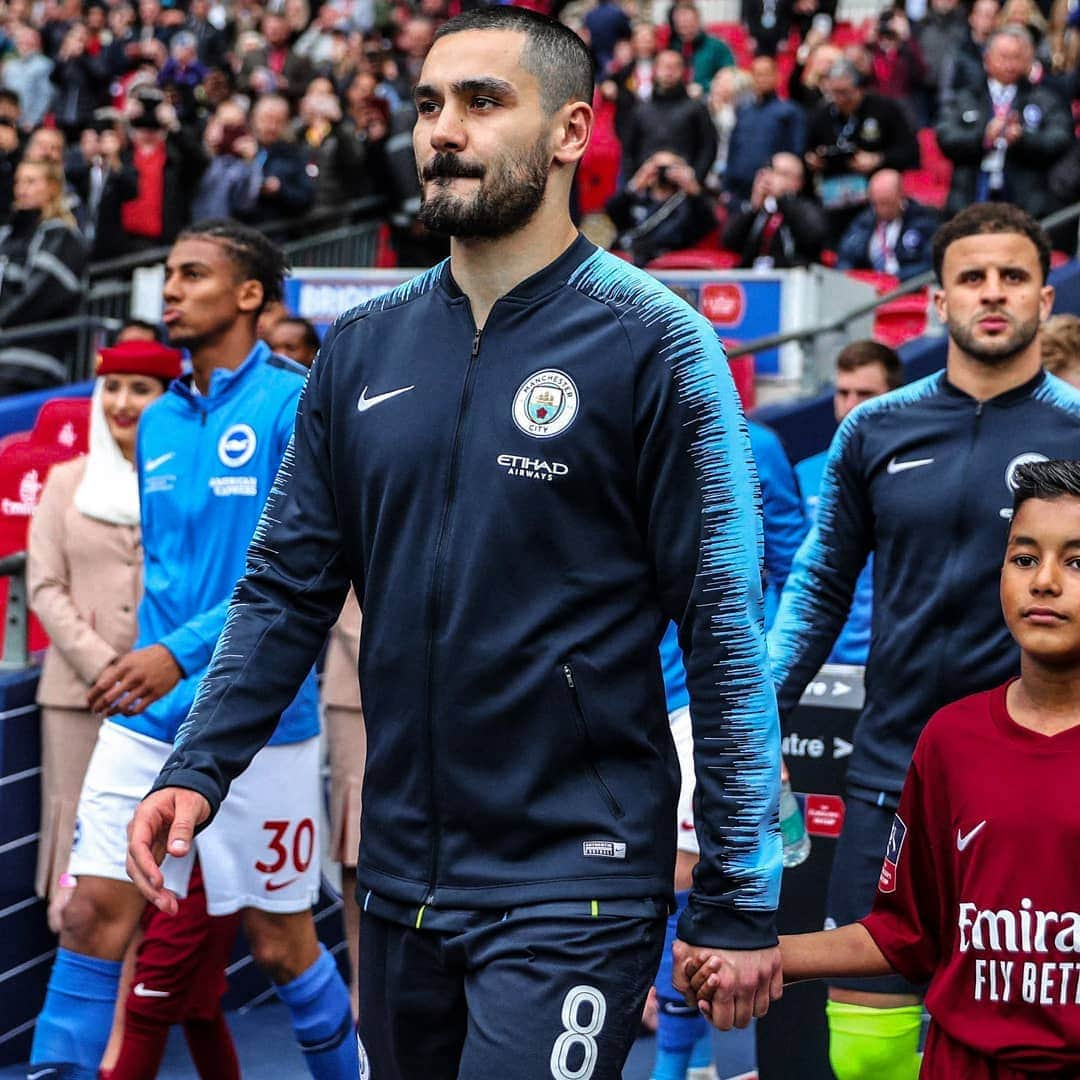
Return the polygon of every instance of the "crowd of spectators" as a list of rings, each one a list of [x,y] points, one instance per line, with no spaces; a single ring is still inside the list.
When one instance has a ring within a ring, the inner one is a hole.
[[[584,35],[603,11],[603,49],[593,48],[600,71],[600,100],[614,107],[614,128],[621,144],[620,189],[608,205],[618,248],[639,264],[678,248],[719,246],[730,253],[733,265],[784,268],[824,260],[844,268],[874,270],[903,280],[929,269],[928,239],[941,220],[976,200],[1003,199],[1041,217],[1080,198],[1080,9],[1068,0],[928,0],[899,0],[862,25],[835,27],[836,4],[812,0],[744,0],[741,26],[704,27],[693,0],[675,0],[664,26],[626,18],[616,24],[609,2],[590,10],[582,21]],[[715,223],[702,240],[701,215],[686,212],[691,193],[676,184],[650,191],[648,208],[640,209],[644,168],[661,152],[671,152],[690,165],[713,208]],[[951,186],[923,192],[926,144],[951,168]],[[1075,248],[1075,225],[1054,236],[1070,251]],[[641,226],[656,219],[663,231],[642,243]],[[628,201],[639,206],[630,241],[625,223]],[[678,214],[663,213],[663,195],[678,200]]]
[[[925,240],[938,218],[978,198],[1006,198],[1039,215],[1080,198],[1080,159],[1076,137],[1080,19],[1071,0],[935,0],[890,8],[853,34],[837,35],[835,0],[743,0],[741,33],[707,27],[693,0],[676,0],[658,26],[644,0],[555,0],[550,9],[588,40],[597,64],[597,103],[622,150],[608,208],[615,245],[638,263],[691,244],[725,245],[743,266],[800,266],[837,252],[842,264],[907,276],[925,267]],[[25,288],[30,237],[61,220],[65,241],[53,264],[78,277],[87,263],[159,249],[194,219],[223,215],[259,226],[294,222],[298,234],[317,211],[331,215],[353,198],[378,197],[400,265],[427,266],[446,253],[445,241],[424,232],[416,219],[418,189],[409,134],[415,117],[411,92],[440,21],[461,7],[461,0],[0,0],[0,261],[0,330],[52,317],[56,291]],[[907,190],[904,173],[920,166],[919,129],[929,127],[954,168],[946,206],[923,206]],[[50,217],[18,195],[18,169],[26,162],[50,162],[62,178],[61,214]],[[15,361],[2,349],[0,375]]]

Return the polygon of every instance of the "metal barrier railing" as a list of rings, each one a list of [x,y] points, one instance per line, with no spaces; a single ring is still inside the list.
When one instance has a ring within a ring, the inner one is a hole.
[[[74,353],[68,362],[69,381],[77,381],[90,377],[100,330],[118,330],[129,315],[133,290],[132,273],[135,269],[162,263],[170,250],[165,247],[91,266],[89,273],[89,283],[78,314],[59,319],[0,330],[0,348],[16,345],[31,345],[36,340],[67,332],[77,336]],[[306,234],[284,242],[283,248],[291,263],[298,267],[326,267],[371,266],[376,260],[381,220],[368,216],[384,206],[378,198],[352,201],[332,211],[320,211],[292,223],[274,223],[265,231],[301,230]],[[309,231],[313,225],[326,224],[333,221],[335,227]],[[124,273],[125,277],[103,277],[106,271],[113,275]]]
[[[0,577],[8,578],[8,593],[5,616],[5,627],[3,651],[0,657],[0,671],[22,670],[29,666],[28,635],[28,599],[25,575],[27,556],[26,551],[18,551],[0,559]]]
[[[733,358],[777,348],[788,343],[797,342],[807,346],[810,354],[804,367],[804,390],[812,394],[832,380],[832,355],[825,356],[821,346],[823,340],[839,334],[844,335],[852,323],[872,313],[878,308],[896,299],[914,294],[935,281],[935,273],[931,270],[910,279],[891,291],[847,310],[833,318],[811,325],[742,342],[728,350],[728,357]],[[1078,234],[1071,254],[1075,257],[1080,254],[1080,202],[1050,214],[1039,223],[1048,232],[1075,220],[1078,225]],[[805,376],[810,376],[809,386]]]
[[[291,242],[310,240],[313,232],[336,231],[339,226],[373,221],[386,212],[387,206],[385,199],[371,196],[348,201],[337,206],[313,210],[300,218],[280,219],[258,226],[260,232],[273,239],[280,240],[288,252]],[[140,267],[153,265],[165,261],[170,247],[166,245],[144,251],[94,263],[87,269],[90,281],[123,277]]]

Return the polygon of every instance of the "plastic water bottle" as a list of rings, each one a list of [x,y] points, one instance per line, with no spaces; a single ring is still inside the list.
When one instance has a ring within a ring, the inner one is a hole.
[[[790,780],[784,780],[781,786],[779,808],[780,826],[783,844],[782,864],[786,868],[798,866],[806,860],[810,853],[811,843],[799,805],[792,790]]]

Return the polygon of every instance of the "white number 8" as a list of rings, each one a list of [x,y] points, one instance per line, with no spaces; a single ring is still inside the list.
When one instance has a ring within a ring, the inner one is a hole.
[[[550,1071],[555,1080],[589,1080],[596,1066],[598,1054],[595,1036],[600,1032],[606,1017],[606,1002],[602,992],[588,985],[579,985],[569,990],[563,1002],[561,1018],[565,1030],[558,1036],[553,1047],[550,1060]],[[581,1046],[583,1059],[580,1065],[571,1072],[569,1065],[570,1053],[574,1046]],[[580,1023],[580,1009],[584,1003],[590,1007],[591,1016],[586,1024]]]

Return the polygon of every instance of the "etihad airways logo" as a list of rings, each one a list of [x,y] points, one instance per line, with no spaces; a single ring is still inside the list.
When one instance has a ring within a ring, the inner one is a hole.
[[[506,469],[507,476],[515,476],[551,482],[554,478],[568,475],[569,470],[566,464],[556,461],[548,461],[520,455],[506,454],[500,454],[497,458],[497,464]]]

